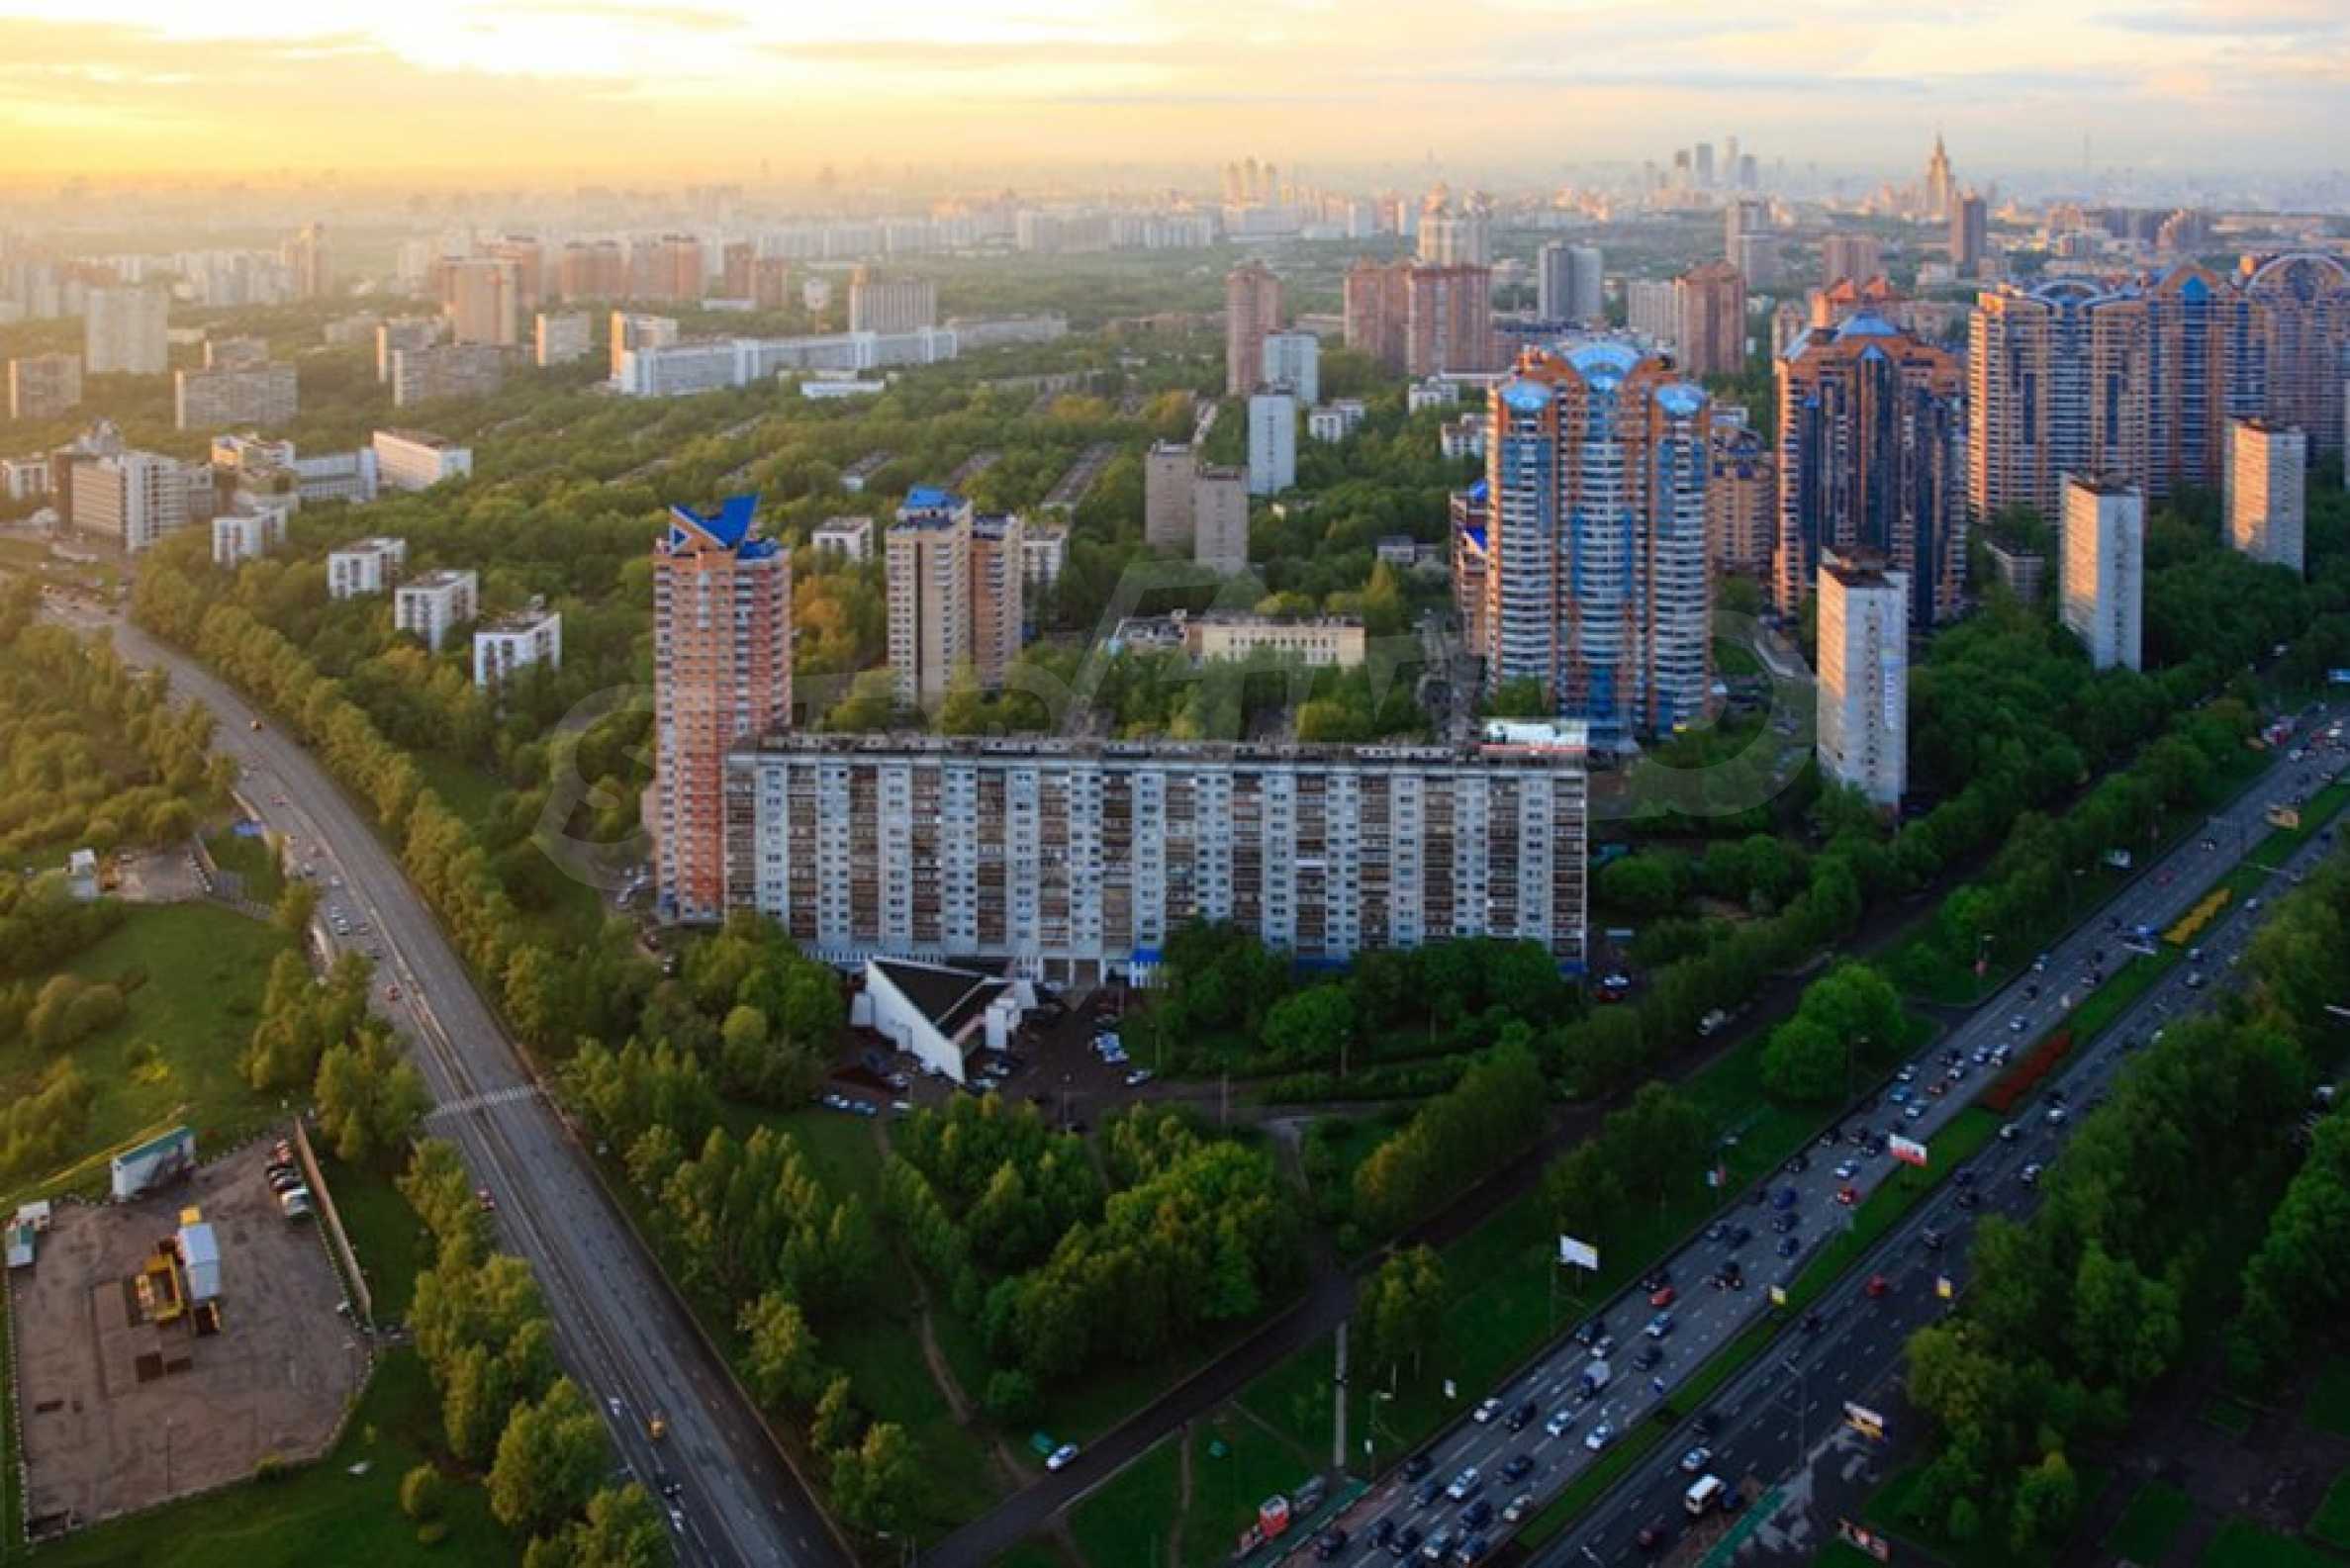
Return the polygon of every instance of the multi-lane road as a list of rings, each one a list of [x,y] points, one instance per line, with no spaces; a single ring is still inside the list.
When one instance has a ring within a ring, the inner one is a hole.
[[[1605,1446],[1656,1419],[1659,1407],[1713,1356],[1770,1312],[1768,1288],[1791,1280],[1897,1166],[1881,1140],[1892,1133],[1927,1145],[1996,1076],[2002,1061],[2053,1028],[2128,959],[2133,927],[2166,928],[2264,836],[2267,803],[2321,784],[2317,761],[2279,758],[2257,784],[2116,894],[2011,983],[1899,1069],[1868,1112],[1853,1115],[1833,1147],[1814,1147],[1761,1184],[1664,1263],[1664,1281],[1628,1288],[1495,1390],[1461,1389],[1464,1416],[1424,1450],[1430,1467],[1424,1480],[1393,1473],[1350,1516],[1347,1561],[1389,1561],[1361,1544],[1383,1528],[1461,1540],[1463,1500],[1423,1497],[1428,1480],[1445,1486],[1469,1469],[1497,1517],[1474,1530],[1496,1547],[1510,1530],[1501,1514],[1523,1494],[1532,1513],[1596,1460]],[[1851,1310],[1872,1269],[1862,1266],[1825,1300],[1818,1335],[1858,1354],[1871,1333],[1897,1350],[1900,1335],[1866,1327],[1895,1292],[1921,1290],[1916,1268],[1889,1280],[1886,1299],[1860,1297],[1872,1311]],[[2215,940],[2200,968],[2182,965],[2166,985],[2128,1010],[2132,1021],[2187,994],[2188,975],[2225,962]],[[1608,1341],[1609,1382],[1594,1398],[1582,1398],[1582,1383],[1595,1355],[1582,1340]],[[1953,1188],[1899,1233],[1913,1238],[1957,1213]],[[1984,1163],[1998,1177],[2030,1162],[2013,1144],[1997,1144]],[[1660,1449],[1673,1477],[1694,1435]],[[2109,1061],[2117,1044],[2072,1066],[2078,1076]],[[1503,1479],[1504,1467],[1522,1457],[1532,1468],[1519,1480]],[[1531,1403],[1534,1415],[1522,1430],[1511,1430],[1509,1416]],[[1733,1289],[1714,1283],[1735,1262],[1743,1285]],[[1638,1490],[1630,1509],[1645,1521],[1654,1505]],[[1623,1536],[1622,1522],[1612,1510],[1604,1521]]]
[[[80,630],[109,632],[126,661],[167,671],[176,694],[210,709],[219,720],[215,746],[244,768],[241,792],[269,826],[293,838],[298,859],[317,859],[322,898],[382,948],[375,1003],[407,1039],[436,1102],[428,1130],[456,1142],[477,1181],[491,1196],[504,1242],[532,1265],[554,1322],[567,1370],[603,1405],[626,1469],[664,1496],[680,1560],[721,1568],[834,1564],[848,1556],[646,1250],[610,1201],[554,1107],[538,1093],[519,1056],[392,855],[305,750],[201,666],[113,617],[57,606],[50,612]],[[656,1416],[667,1429],[658,1442],[649,1434]]]
[[[1668,1542],[1686,1521],[1680,1502],[1690,1480],[1678,1457],[1700,1441],[1713,1447],[1707,1469],[1729,1481],[1786,1482],[1787,1518],[1801,1522],[1767,1534],[1800,1543],[1829,1522],[1805,1517],[1811,1457],[1835,1438],[1847,1400],[1876,1411],[1872,1391],[1897,1369],[1909,1335],[1946,1310],[1936,1282],[1946,1276],[1961,1295],[1968,1279],[1964,1256],[1977,1219],[1988,1212],[2020,1217],[2037,1202],[2038,1186],[2025,1173],[2051,1163],[2089,1106],[2108,1091],[2132,1053],[2143,1048],[2166,1024],[2242,982],[2234,968],[2267,910],[2230,905],[2200,938],[2201,963],[2177,965],[2112,1022],[2012,1124],[2016,1136],[1993,1143],[1879,1242],[1821,1303],[1817,1329],[1794,1326],[1709,1403],[1714,1430],[1702,1433],[1693,1415],[1654,1455],[1618,1483],[1587,1516],[1536,1560],[1544,1568],[1569,1568],[1574,1563],[1636,1561],[1645,1556],[1644,1529]],[[2331,849],[2313,838],[2286,863],[2279,876],[2297,880]],[[1888,1283],[1882,1298],[1866,1294],[1872,1276]]]

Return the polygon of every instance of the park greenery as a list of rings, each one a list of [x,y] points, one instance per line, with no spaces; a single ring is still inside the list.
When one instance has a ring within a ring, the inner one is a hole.
[[[2080,1509],[2082,1449],[2124,1436],[2134,1403],[2212,1339],[2201,1327],[2240,1303],[2225,1341],[2237,1374],[2260,1381],[2280,1375],[2304,1337],[2337,1329],[2342,1157],[2338,1118],[2326,1117],[2304,1159],[2303,1120],[2320,1061],[2338,1055],[2338,1027],[2322,1009],[2350,960],[2350,867],[2339,857],[2283,901],[2248,956],[2249,1000],[2230,1000],[2219,1013],[2168,1025],[2123,1072],[2107,1103],[2091,1109],[2042,1181],[2046,1199],[2024,1222],[1985,1219],[1972,1245],[1973,1278],[1956,1315],[1912,1337],[1908,1393],[1933,1426],[1932,1456],[1906,1500],[1915,1521],[1953,1540],[2001,1542],[2020,1557],[2061,1544]]]
[[[558,1367],[552,1324],[526,1262],[492,1247],[492,1230],[453,1146],[437,1140],[419,1144],[399,1187],[434,1239],[433,1260],[418,1275],[409,1318],[416,1344],[442,1403],[443,1435],[449,1460],[486,1488],[493,1517],[532,1541],[523,1560],[532,1568],[648,1568],[668,1555],[665,1527],[648,1494],[633,1482],[616,1489],[604,1484],[611,1458],[601,1414]],[[443,1482],[411,1473],[402,1484],[402,1505],[428,1528]]]

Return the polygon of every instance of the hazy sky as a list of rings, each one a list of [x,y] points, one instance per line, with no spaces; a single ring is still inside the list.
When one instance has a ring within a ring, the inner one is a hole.
[[[1327,168],[1434,153],[1466,166],[1667,156],[1673,144],[1736,136],[1759,154],[1911,170],[1938,124],[1961,168],[2074,162],[2089,132],[2101,164],[2297,169],[2337,166],[2350,113],[2350,0],[0,0],[0,177],[91,171],[321,169],[578,176],[664,172],[801,174],[822,160],[1204,163],[1249,154]]]

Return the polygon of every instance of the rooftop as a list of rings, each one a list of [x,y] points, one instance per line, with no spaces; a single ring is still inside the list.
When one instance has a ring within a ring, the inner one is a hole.
[[[799,731],[775,732],[738,745],[729,756],[750,761],[761,755],[910,757],[966,757],[1009,762],[1020,760],[1147,763],[1153,761],[1266,767],[1310,765],[1504,767],[1530,764],[1551,769],[1569,758],[1572,732],[1582,727],[1559,720],[1565,738],[1539,750],[1493,750],[1484,745],[1382,744],[1357,745],[1275,742],[1110,740],[1057,736],[950,737],[918,732],[828,733]]]
[[[999,976],[979,970],[901,961],[875,959],[872,965],[950,1041],[983,1016],[991,1001],[1010,990],[1010,982]]]
[[[435,433],[405,427],[390,427],[376,430],[375,435],[379,438],[387,437],[436,450],[455,449],[459,444]]]

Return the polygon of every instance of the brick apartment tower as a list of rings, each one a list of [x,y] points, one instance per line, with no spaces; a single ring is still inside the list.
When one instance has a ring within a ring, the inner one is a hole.
[[[668,529],[653,553],[655,655],[655,865],[659,907],[669,917],[696,922],[721,919],[725,905],[724,778],[726,752],[740,741],[790,727],[792,696],[792,580],[789,554],[755,531],[756,495],[731,496],[710,516],[673,506]]]
[[[1227,396],[1247,396],[1262,378],[1264,338],[1279,328],[1281,312],[1281,283],[1262,262],[1252,261],[1231,269],[1226,278],[1226,309]]]

